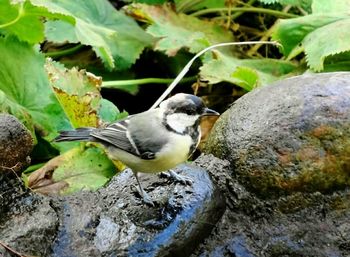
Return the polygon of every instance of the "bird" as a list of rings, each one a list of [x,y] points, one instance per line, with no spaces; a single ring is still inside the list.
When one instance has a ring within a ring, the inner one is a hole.
[[[115,160],[119,160],[132,170],[136,178],[139,187],[138,190],[144,202],[153,205],[153,201],[144,190],[138,178],[138,173],[155,173],[170,170],[172,176],[176,176],[181,179],[179,175],[171,171],[171,169],[182,163],[186,162],[196,149],[200,141],[201,136],[200,123],[201,117],[212,115],[219,115],[219,113],[206,107],[203,101],[200,97],[190,94],[178,93],[160,103],[159,107],[126,117],[101,128],[85,127],[73,130],[63,131],[59,132],[59,136],[55,138],[55,142],[70,141],[83,141],[98,142],[104,146],[110,159]]]

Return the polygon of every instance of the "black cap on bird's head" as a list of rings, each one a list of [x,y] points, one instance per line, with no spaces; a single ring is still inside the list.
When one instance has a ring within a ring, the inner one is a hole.
[[[160,104],[160,107],[165,109],[167,113],[184,113],[188,115],[200,116],[213,115],[220,115],[217,112],[206,107],[202,99],[194,95],[181,93],[179,93],[175,95],[164,101]]]

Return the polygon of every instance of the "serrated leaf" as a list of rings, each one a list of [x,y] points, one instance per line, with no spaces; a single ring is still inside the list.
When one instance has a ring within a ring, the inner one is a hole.
[[[167,0],[135,0],[132,2],[139,3],[143,3],[151,5],[159,4],[163,4],[167,2]]]
[[[105,184],[110,178],[116,174],[116,169],[112,161],[108,159],[105,153],[100,149],[95,147],[91,148],[84,148],[77,147],[51,160],[44,166],[29,175],[27,179],[29,187],[38,192],[46,194],[57,194],[64,195],[83,190],[88,190],[92,191],[96,190]]]
[[[261,2],[265,4],[273,4],[278,3],[282,5],[289,5],[300,6],[304,4],[306,3],[304,2],[309,2],[311,5],[311,0],[258,0]]]
[[[38,43],[44,41],[44,26],[43,22],[42,17],[55,18],[59,18],[68,21],[73,22],[67,16],[60,14],[53,14],[47,11],[47,9],[45,8],[33,6],[29,1],[14,4],[9,2],[11,0],[0,0],[0,33],[4,34],[15,35],[21,40],[33,44]]]
[[[79,42],[85,45],[90,45],[108,68],[124,69],[130,67],[137,59],[145,47],[151,44],[153,39],[148,35],[138,26],[136,22],[121,12],[116,10],[107,0],[82,0],[78,1],[62,0],[31,0],[35,5],[44,7],[53,12],[62,12],[73,18],[76,23],[72,26],[63,21],[46,22],[46,29],[48,40],[55,42],[63,42],[65,41],[75,43]]]
[[[99,127],[100,121],[98,114],[102,105],[102,98],[100,93],[100,89],[102,81],[101,77],[97,77],[90,73],[88,73],[84,70],[77,70],[75,67],[69,70],[49,61],[46,65],[46,69],[49,76],[51,86],[53,87],[56,95],[64,111],[73,127]],[[113,104],[109,104],[110,112],[108,119],[112,116],[117,116],[119,112]],[[105,100],[103,104],[106,105]]]
[[[329,56],[341,53],[346,51],[350,51],[350,29],[349,31],[350,23],[350,18],[346,19],[343,19],[321,27],[314,31],[308,34],[303,41],[303,44],[305,48],[305,52],[307,56],[307,61],[310,68],[316,71],[321,71],[323,68],[323,63],[326,57]]]
[[[284,6],[288,5],[300,7],[305,11],[308,13],[310,13],[312,12],[311,7],[313,1],[311,0],[258,0],[261,2],[268,5],[269,4],[276,4],[276,3],[280,4]]]
[[[261,2],[265,4],[271,4],[278,3],[282,0],[259,0],[259,2]]]
[[[155,37],[159,39],[155,47],[156,50],[164,51],[169,56],[173,56],[182,48],[188,48],[190,52],[195,53],[210,45],[222,42],[229,42],[234,40],[231,33],[222,27],[212,22],[203,20],[183,14],[176,14],[173,10],[166,6],[150,6],[142,4],[135,4],[127,8],[128,13],[139,20],[146,21],[151,24],[146,31]]]
[[[0,38],[0,92],[0,112],[9,112],[21,120],[28,128],[35,139],[34,127],[39,130],[41,135],[45,136],[50,139],[56,134],[58,130],[66,129],[70,127],[68,121],[49,84],[48,78],[44,69],[45,59],[43,55],[35,51],[29,44],[20,42],[16,39],[11,37],[9,38]]]
[[[344,16],[338,16],[316,15],[309,15],[304,17],[289,19],[279,20],[275,30],[272,36],[273,40],[279,41],[283,46],[282,51],[284,55],[289,55],[293,49],[299,45],[308,34],[317,29],[328,24],[335,22],[344,18]]]

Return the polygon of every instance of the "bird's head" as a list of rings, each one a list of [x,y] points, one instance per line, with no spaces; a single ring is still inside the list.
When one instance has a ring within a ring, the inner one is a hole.
[[[179,93],[162,102],[160,106],[164,114],[163,118],[166,123],[174,130],[179,133],[184,133],[188,127],[199,126],[199,121],[202,116],[213,115],[220,115],[217,112],[206,107],[202,99],[196,96],[189,94]]]

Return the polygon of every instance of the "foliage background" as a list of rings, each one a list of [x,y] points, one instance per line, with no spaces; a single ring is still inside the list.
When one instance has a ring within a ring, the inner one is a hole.
[[[21,120],[30,131],[37,144],[31,157],[33,165],[22,175],[31,188],[48,193],[68,193],[83,189],[97,189],[116,173],[115,167],[98,146],[86,147],[86,144],[72,143],[55,144],[51,141],[59,131],[84,126],[99,126],[125,116],[116,106],[131,113],[146,110],[192,57],[201,50],[216,43],[238,41],[261,41],[272,39],[280,42],[282,46],[278,49],[270,45],[250,45],[239,47],[222,47],[209,52],[194,64],[188,75],[175,91],[193,92],[202,96],[208,105],[222,111],[236,98],[249,91],[277,80],[306,72],[349,71],[350,30],[350,7],[345,0],[173,0],[121,0],[117,1],[97,0],[0,0],[0,111],[13,114]]]

